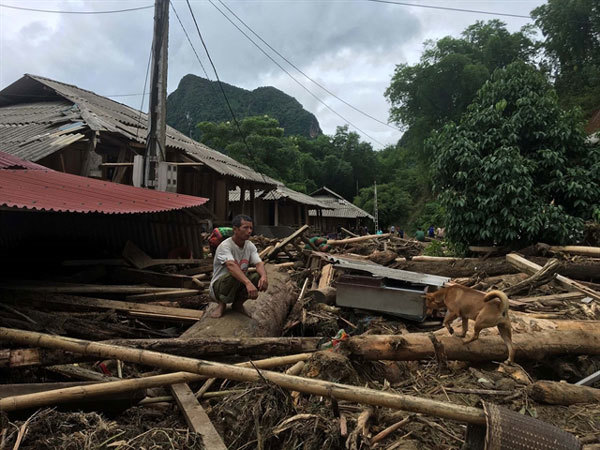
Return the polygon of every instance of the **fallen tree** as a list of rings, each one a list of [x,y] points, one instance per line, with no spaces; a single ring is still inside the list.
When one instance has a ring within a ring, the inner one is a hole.
[[[210,317],[214,304],[208,307],[203,317],[180,336],[184,338],[196,338],[209,336],[232,337],[239,337],[244,336],[253,337],[280,336],[288,315],[297,297],[295,286],[286,272],[280,271],[272,265],[268,264],[266,266],[269,283],[269,289],[265,292],[261,292],[256,300],[247,300],[244,305],[249,316],[228,309],[223,316],[219,318]]]
[[[518,273],[519,269],[515,268],[503,256],[484,259],[471,258],[459,259],[454,258],[430,260],[397,260],[393,267],[399,269],[449,277],[453,278],[470,277],[477,272],[491,276]],[[600,260],[595,259],[582,259],[575,262],[561,260],[557,272],[567,277],[580,280],[600,280]],[[541,257],[530,257],[529,260],[543,267],[548,262],[549,258]]]

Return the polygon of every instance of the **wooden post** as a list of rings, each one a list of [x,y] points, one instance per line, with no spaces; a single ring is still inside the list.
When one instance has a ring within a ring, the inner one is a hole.
[[[279,202],[278,200],[274,200],[274,226],[278,226],[279,224]]]
[[[157,172],[159,162],[164,160],[166,156],[166,100],[168,53],[169,13],[169,0],[155,0],[154,32],[153,36],[152,53],[151,90],[150,95],[148,121],[148,133],[146,143],[145,178],[145,186],[155,188],[157,184]]]
[[[253,185],[251,185],[250,192],[251,211],[251,215],[253,222],[254,225],[257,225],[256,211],[255,198],[255,189]]]

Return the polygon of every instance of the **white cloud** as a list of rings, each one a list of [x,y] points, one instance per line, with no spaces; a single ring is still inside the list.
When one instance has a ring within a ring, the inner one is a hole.
[[[493,16],[416,8],[357,1],[226,1],[228,6],[268,42],[308,74],[349,103],[383,121],[387,120],[389,107],[383,95],[397,63],[418,61],[426,39],[438,38],[448,34],[457,35],[467,26],[478,20],[490,20]],[[0,89],[13,82],[26,73],[33,73],[77,85],[104,95],[142,93],[152,38],[153,14],[152,9],[126,13],[90,15],[35,13],[0,8]],[[272,85],[297,98],[305,107],[316,115],[324,131],[331,135],[343,121],[307,93],[264,56],[206,1],[192,1],[193,9],[222,81],[249,89],[267,85]],[[183,76],[189,73],[204,76],[175,16],[171,11],[169,46],[169,92],[174,90]],[[342,115],[377,140],[386,144],[396,142],[400,133],[363,116],[344,105],[297,74],[298,79]],[[24,7],[64,10],[101,10],[128,8],[152,4],[152,0],[54,1],[14,0],[8,4]],[[520,1],[452,1],[452,7],[526,14],[543,0]],[[174,4],[211,78],[212,73],[185,2],[177,0]],[[525,24],[525,20],[500,17],[513,32]],[[142,97],[123,97],[115,99],[139,108]],[[427,4],[447,6],[448,2],[430,0]]]

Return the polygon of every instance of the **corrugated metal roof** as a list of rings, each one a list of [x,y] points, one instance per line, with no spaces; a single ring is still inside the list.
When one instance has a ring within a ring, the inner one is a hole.
[[[147,132],[147,115],[130,107],[76,86],[59,82],[43,77],[28,74],[0,92],[0,104],[23,103],[29,93],[32,100],[37,100],[36,104],[30,103],[24,106],[31,108],[21,113],[18,120],[29,121],[29,115],[40,115],[44,117],[52,113],[41,110],[39,99],[55,100],[57,95],[72,102],[78,109],[77,117],[69,120],[82,120],[90,130],[117,133],[129,140],[144,144]],[[267,184],[276,185],[277,181],[252,169],[221,153],[191,139],[167,125],[167,146],[183,151],[188,156],[223,175]],[[29,160],[38,160],[47,155],[35,145],[24,145],[18,149],[13,146],[5,147],[5,151],[19,155]],[[3,126],[7,114],[0,113],[0,142],[2,142]],[[31,91],[36,88],[31,83],[38,83],[38,95]],[[59,150],[55,144],[52,152]],[[39,90],[40,84],[46,89]],[[0,111],[7,107],[0,107]],[[49,92],[48,88],[56,94]]]
[[[338,194],[326,187],[323,187],[311,194],[311,197],[317,199],[320,203],[325,205],[328,209],[322,211],[322,217],[347,218],[359,218],[366,217],[372,220],[375,220],[373,216],[350,202]],[[317,214],[316,210],[309,210],[309,216],[316,216]]]
[[[233,190],[229,190],[228,197],[228,201],[231,202],[239,202],[241,199],[241,188],[237,187],[237,188]],[[245,201],[250,201],[251,199],[250,190],[246,188],[245,195]],[[255,192],[255,198],[257,198],[265,191],[261,189],[260,189],[256,189]]]
[[[37,161],[84,137],[83,132],[87,131],[87,125],[82,122],[79,110],[76,106],[69,102],[62,100],[50,102],[37,102],[0,107],[0,149],[17,157],[32,161]]]
[[[140,188],[54,171],[30,162],[21,161],[14,157],[0,152],[0,167],[6,167],[0,173],[0,206],[19,208],[32,210],[88,213],[119,214],[147,213],[168,211],[200,206],[207,202],[206,198],[163,192]],[[8,167],[27,167],[22,169],[8,169]]]
[[[0,152],[0,169],[21,169],[42,170],[46,169],[45,167],[29,161],[25,161],[12,155],[6,153]]]
[[[412,283],[429,285],[443,287],[451,278],[390,268],[373,263],[369,261],[362,261],[340,257],[336,255],[334,256],[324,253],[314,252],[316,253],[336,266],[342,268],[367,272],[377,277],[387,278],[402,281],[407,281]]]
[[[260,197],[266,200],[278,200],[282,198],[286,198],[294,201],[301,204],[312,206],[322,209],[330,209],[331,207],[327,205],[315,198],[309,196],[305,194],[295,191],[282,185],[278,185],[275,189],[265,193]]]

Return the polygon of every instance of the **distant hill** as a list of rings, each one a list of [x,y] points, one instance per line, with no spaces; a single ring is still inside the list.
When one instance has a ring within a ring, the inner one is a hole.
[[[233,110],[238,118],[260,115],[268,115],[278,120],[286,135],[301,135],[307,137],[315,137],[322,133],[316,117],[311,113],[305,110],[296,99],[273,87],[260,87],[252,91],[246,90],[226,83],[222,83]],[[198,130],[194,127],[197,123],[205,121],[218,122],[231,120],[231,116],[228,110],[217,82],[211,81],[194,75],[188,74],[182,78],[177,89],[168,96],[167,103],[167,123],[174,128],[191,137],[198,138]]]

